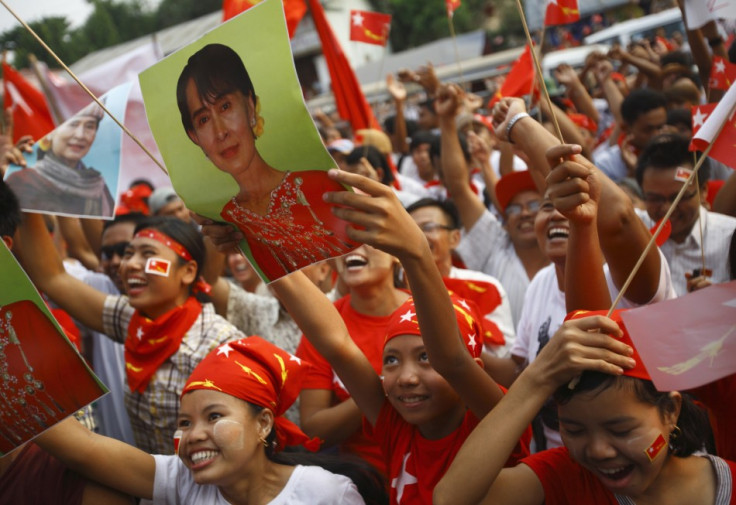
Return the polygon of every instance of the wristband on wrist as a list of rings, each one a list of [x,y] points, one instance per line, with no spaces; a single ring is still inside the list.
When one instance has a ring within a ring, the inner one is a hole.
[[[724,43],[724,39],[720,36],[718,36],[713,38],[708,39],[708,43],[711,48],[714,47],[718,46]]]
[[[506,135],[508,142],[512,144],[514,143],[511,137],[511,132],[516,123],[520,120],[526,117],[530,117],[529,113],[523,112],[519,112],[511,118],[506,128]]]

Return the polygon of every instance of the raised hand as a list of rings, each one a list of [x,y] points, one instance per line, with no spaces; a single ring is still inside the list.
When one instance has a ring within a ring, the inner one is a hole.
[[[582,147],[577,145],[563,144],[548,149],[546,154],[551,170],[547,177],[548,194],[556,209],[571,221],[586,223],[593,223],[596,219],[601,190],[601,185],[594,167],[581,156],[574,156],[581,153]]]
[[[461,111],[463,105],[464,93],[462,89],[455,84],[444,84],[439,87],[434,105],[435,111],[440,118],[445,119],[451,118],[457,116]]]
[[[405,87],[401,81],[394,78],[393,74],[388,74],[386,78],[386,83],[387,89],[389,93],[396,102],[403,102],[407,96],[407,92]]]
[[[405,210],[391,188],[381,183],[360,175],[338,170],[331,170],[327,173],[331,179],[356,189],[356,193],[345,191],[324,193],[324,201],[336,205],[331,209],[337,217],[352,224],[347,231],[348,236],[356,241],[368,244],[395,256],[401,260],[411,257],[420,257],[428,245],[424,234]]]
[[[492,111],[493,117],[493,124],[495,132],[499,139],[505,141],[509,141],[507,135],[507,131],[508,122],[518,113],[526,112],[526,106],[523,99],[512,97],[507,97],[501,99],[494,107]]]
[[[210,219],[190,211],[190,215],[194,221],[200,225],[202,233],[212,241],[219,252],[226,253],[236,252],[239,251],[238,246],[239,242],[244,238],[243,234],[233,226],[216,222]]]

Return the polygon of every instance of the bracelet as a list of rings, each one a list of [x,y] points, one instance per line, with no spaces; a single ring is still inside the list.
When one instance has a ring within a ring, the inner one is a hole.
[[[712,38],[708,39],[708,43],[711,48],[721,45],[724,43],[724,39],[720,36],[719,36]]]
[[[511,133],[512,129],[518,121],[526,117],[530,117],[529,113],[524,112],[520,112],[513,116],[509,122],[506,128],[506,135],[508,142],[512,144],[514,143],[511,138]]]

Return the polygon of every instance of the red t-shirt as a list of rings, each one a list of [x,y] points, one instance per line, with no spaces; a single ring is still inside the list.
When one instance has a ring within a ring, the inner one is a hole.
[[[718,455],[727,460],[736,461],[736,431],[733,426],[736,415],[736,374],[734,374],[694,389],[690,391],[704,404],[707,409],[713,431]]]
[[[386,328],[391,316],[371,316],[359,313],[350,306],[350,294],[335,302],[335,306],[342,317],[353,340],[370,362],[377,374],[381,374],[383,346],[386,332]],[[298,357],[305,359],[313,365],[303,382],[302,389],[316,389],[331,390],[334,394],[334,404],[340,403],[351,397],[328,362],[306,339],[302,338],[296,353]],[[379,448],[376,443],[364,436],[359,430],[341,445],[341,450],[360,456],[377,468],[385,473],[386,465]]]
[[[545,496],[544,501],[545,505],[591,504],[600,505],[619,505],[615,495],[604,486],[596,476],[577,463],[570,457],[567,448],[561,447],[536,453],[521,461],[532,469],[542,484]],[[718,474],[718,485],[720,489],[730,489],[733,485],[733,475],[736,470],[736,464],[726,460],[728,475],[724,475],[724,479],[730,478],[730,482],[724,482]],[[736,493],[731,493],[730,505],[736,505]]]
[[[404,420],[388,401],[385,401],[374,428],[364,419],[364,431],[378,442],[388,462],[388,483],[390,487],[390,504],[432,504],[432,494],[435,486],[445,473],[466,439],[479,422],[478,418],[468,409],[460,426],[447,436],[436,440],[430,440],[421,435],[418,428]],[[507,466],[514,466],[528,455],[528,451],[519,444],[507,462]]]

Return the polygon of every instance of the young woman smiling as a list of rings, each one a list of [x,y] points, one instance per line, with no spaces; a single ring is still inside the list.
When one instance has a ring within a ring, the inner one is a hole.
[[[176,427],[180,394],[187,378],[194,368],[211,349],[227,341],[243,337],[242,333],[224,319],[216,315],[212,305],[198,300],[205,286],[200,280],[200,271],[205,259],[205,251],[201,236],[193,227],[173,218],[154,218],[137,225],[134,237],[126,248],[120,267],[120,276],[127,296],[105,295],[67,274],[39,215],[29,214],[20,230],[19,255],[27,272],[38,288],[73,317],[88,327],[125,344],[125,363],[128,387],[124,396],[137,447],[148,452],[162,454],[173,454],[172,438]]]

